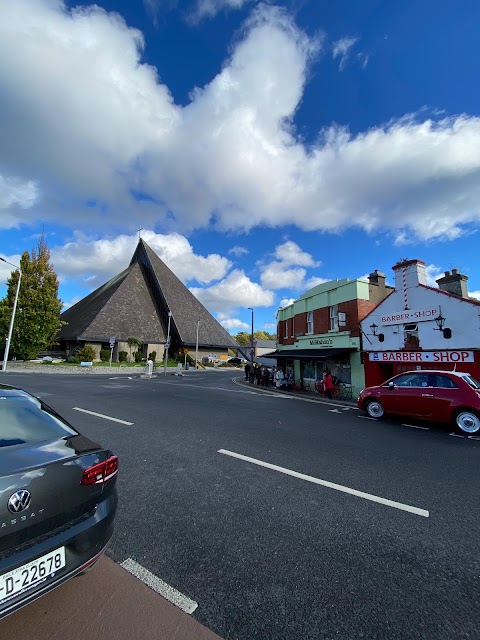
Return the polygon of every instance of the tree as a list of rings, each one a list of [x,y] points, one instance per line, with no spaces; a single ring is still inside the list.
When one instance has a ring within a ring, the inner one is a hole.
[[[237,343],[242,346],[247,345],[251,345],[251,333],[243,331],[232,337],[237,341]],[[265,331],[255,331],[254,334],[254,340],[276,340],[276,334],[270,334]]]
[[[143,345],[143,341],[139,338],[138,337],[130,336],[129,338],[128,336],[126,341],[130,351],[130,360],[132,360],[132,348],[137,346],[137,350]]]
[[[58,297],[58,279],[50,260],[50,253],[42,233],[37,250],[33,249],[30,256],[28,251],[23,252],[20,263],[22,275],[10,349],[10,354],[14,353],[16,357],[25,360],[32,359],[42,350],[52,346],[61,327],[64,323],[59,319],[63,303]],[[8,287],[6,297],[0,301],[0,342],[6,342],[19,275],[18,269],[12,273],[7,283]]]

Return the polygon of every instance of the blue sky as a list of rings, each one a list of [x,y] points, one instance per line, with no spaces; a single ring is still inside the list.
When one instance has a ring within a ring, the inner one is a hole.
[[[274,330],[276,309],[317,283],[342,277],[357,278],[379,268],[393,281],[392,266],[400,257],[425,260],[430,283],[453,266],[469,276],[469,292],[480,298],[480,274],[477,233],[480,217],[480,85],[478,78],[480,4],[474,0],[455,3],[407,0],[397,3],[375,0],[290,0],[266,2],[251,0],[105,0],[96,4],[56,0],[4,0],[0,4],[0,256],[17,264],[23,251],[34,248],[43,229],[61,282],[60,297],[68,307],[127,266],[138,239],[138,231],[204,304],[233,333],[250,328],[252,306],[255,310],[255,329]],[[0,295],[4,296],[9,267],[0,267]]]

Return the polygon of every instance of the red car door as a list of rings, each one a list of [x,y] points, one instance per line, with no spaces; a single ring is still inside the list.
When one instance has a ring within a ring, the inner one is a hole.
[[[431,411],[431,405],[429,401],[433,396],[433,390],[430,384],[429,375],[421,372],[411,372],[400,375],[393,379],[394,387],[388,389],[382,390],[382,396],[381,400],[386,412],[389,413],[420,418],[428,418]]]

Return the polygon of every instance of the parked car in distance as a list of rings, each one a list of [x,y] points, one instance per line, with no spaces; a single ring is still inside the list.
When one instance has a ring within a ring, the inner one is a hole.
[[[118,458],[111,452],[81,435],[64,419],[44,402],[20,389],[0,384],[0,619],[41,596],[57,586],[92,567],[104,552],[113,532],[113,522],[117,506],[116,477],[118,469]]]
[[[228,364],[232,365],[233,366],[242,366],[247,362],[245,359],[237,357],[233,357],[228,360]]]
[[[381,418],[385,415],[395,415],[452,424],[462,433],[473,434],[480,431],[480,383],[467,373],[438,370],[418,370],[400,374],[380,385],[365,388],[358,397],[358,407],[374,418]]]

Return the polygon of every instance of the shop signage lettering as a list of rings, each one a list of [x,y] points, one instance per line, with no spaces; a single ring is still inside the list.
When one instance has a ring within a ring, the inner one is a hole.
[[[382,325],[388,325],[418,322],[432,320],[439,315],[440,312],[439,307],[430,307],[432,308],[413,310],[402,310],[401,312],[382,315],[380,320]]]
[[[370,361],[377,362],[407,362],[418,363],[429,362],[433,364],[438,363],[455,363],[474,362],[474,356],[473,351],[446,351],[424,352],[397,351],[387,352],[370,352]]]
[[[324,338],[320,338],[318,339],[311,339],[310,341],[310,345],[314,345],[322,347],[328,347],[333,345],[333,340],[331,339]]]

